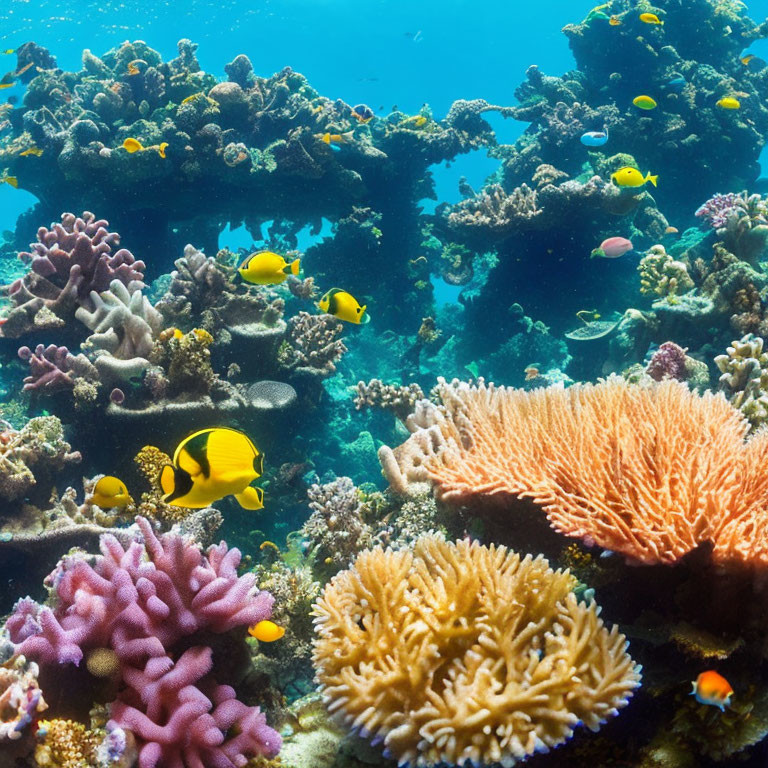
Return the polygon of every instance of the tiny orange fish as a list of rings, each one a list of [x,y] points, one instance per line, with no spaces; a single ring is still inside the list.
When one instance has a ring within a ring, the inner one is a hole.
[[[699,674],[695,682],[692,683],[692,690],[690,695],[695,696],[696,700],[700,703],[717,707],[722,711],[731,704],[730,700],[734,692],[728,681],[722,676],[714,670],[709,670]]]
[[[530,381],[536,378],[541,374],[538,368],[533,366],[528,366],[530,367],[525,368],[524,372],[525,376],[525,381]]]
[[[676,227],[672,226],[667,226],[665,230],[665,234],[669,235],[670,234],[677,234],[679,231]]]
[[[127,72],[129,76],[132,76],[140,74],[140,70],[134,62],[129,62],[127,66]]]
[[[16,76],[20,76],[21,75],[30,69],[34,64],[34,62],[29,62],[29,63],[20,69],[15,72]]]
[[[618,26],[622,24],[622,21],[616,15],[612,15],[609,19],[609,25],[614,26]]]

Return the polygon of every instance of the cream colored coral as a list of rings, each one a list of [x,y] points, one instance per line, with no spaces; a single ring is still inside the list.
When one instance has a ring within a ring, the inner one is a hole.
[[[467,540],[449,544],[434,535],[419,539],[412,550],[373,550],[360,554],[352,568],[333,577],[315,607],[316,636],[313,658],[328,710],[364,736],[383,741],[385,749],[402,764],[429,766],[443,762],[458,765],[466,760],[510,766],[527,755],[564,743],[580,721],[593,731],[625,704],[640,681],[639,669],[627,653],[625,637],[602,624],[597,606],[578,602],[572,591],[576,580],[567,572],[551,570],[543,557],[522,559],[504,547],[486,547]]]
[[[642,563],[672,563],[705,541],[713,543],[717,561],[768,562],[768,475],[760,465],[760,443],[744,440],[750,424],[721,395],[692,393],[684,384],[670,380],[641,386],[613,377],[594,385],[578,385],[565,390],[549,388],[529,392],[488,385],[444,384],[439,388],[443,405],[421,415],[420,425],[409,423],[415,434],[391,454],[384,468],[401,488],[417,490],[425,480],[431,481],[442,498],[456,503],[489,496],[527,496],[543,507],[552,526],[562,533],[621,553]],[[738,528],[746,538],[739,540],[732,533]]]

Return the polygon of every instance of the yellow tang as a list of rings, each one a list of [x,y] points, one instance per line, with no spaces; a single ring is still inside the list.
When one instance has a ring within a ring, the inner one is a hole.
[[[319,309],[340,319],[349,322],[357,324],[366,324],[370,321],[370,317],[366,311],[367,305],[360,305],[358,301],[349,293],[339,288],[333,288],[326,293],[320,300],[318,304]]]
[[[166,150],[168,146],[168,142],[161,142],[160,144],[153,148],[157,149],[158,153],[162,159],[166,159]]]
[[[271,621],[267,620],[263,620],[248,628],[248,633],[261,642],[272,642],[281,639],[285,633],[285,629]]]
[[[731,97],[724,97],[716,102],[716,106],[717,106],[723,109],[732,110],[736,110],[740,109],[741,105],[739,101],[735,98]]]
[[[14,83],[0,83],[0,90],[9,88],[13,87]]]
[[[239,275],[247,282],[262,285],[274,285],[284,282],[289,274],[298,275],[300,266],[300,258],[288,263],[283,256],[266,250],[251,254],[245,259],[238,269]]]
[[[248,437],[240,431],[229,428],[207,428],[194,433],[180,443],[173,456],[173,465],[167,464],[161,470],[159,481],[164,494],[163,501],[174,506],[193,508],[203,508],[229,495],[233,495],[244,509],[254,510],[263,508],[263,490],[249,486],[263,472],[263,456]]]
[[[651,175],[649,171],[644,177],[641,171],[632,167],[626,166],[617,170],[611,175],[611,179],[620,187],[642,187],[649,181],[654,187],[657,186],[658,175]]]
[[[36,146],[33,146],[21,152],[20,151],[20,156],[24,157],[33,155],[39,157],[42,155],[44,150]]]
[[[1,52],[4,55],[9,55],[15,53],[15,49],[6,49]]]
[[[130,153],[134,153],[144,149],[144,147],[141,142],[134,138],[126,138],[122,145],[125,150]]]
[[[112,476],[104,476],[99,479],[94,487],[93,494],[89,500],[94,504],[104,509],[113,508],[123,508],[133,503],[133,500],[129,494],[124,483],[116,477]]]
[[[664,21],[660,20],[656,14],[650,13],[642,13],[639,17],[641,21],[647,24],[658,25],[664,25]]]
[[[18,188],[19,184],[17,177],[13,176],[5,176],[0,179],[0,183],[6,183],[14,188]]]
[[[651,97],[646,95],[639,95],[633,99],[633,104],[639,108],[645,110],[651,110],[656,108],[657,104],[655,100]]]

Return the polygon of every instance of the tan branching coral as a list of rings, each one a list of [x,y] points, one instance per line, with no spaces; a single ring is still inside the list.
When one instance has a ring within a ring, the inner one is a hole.
[[[751,334],[747,334],[727,348],[725,353],[715,357],[714,362],[722,374],[719,379],[720,388],[726,395],[733,406],[741,411],[749,421],[753,428],[760,427],[768,421],[768,352],[764,350],[764,339]]]
[[[340,572],[326,587],[315,608],[316,637],[313,658],[328,710],[365,736],[384,743],[385,753],[413,766],[480,764],[514,765],[519,759],[566,742],[579,722],[594,731],[625,704],[640,681],[639,669],[628,654],[625,636],[604,627],[596,605],[579,602],[572,591],[577,581],[566,571],[553,571],[542,557],[524,559],[503,547],[486,547],[467,540],[449,543],[433,535],[420,538],[411,550],[373,550],[360,554],[351,570]]]
[[[688,272],[685,263],[675,260],[667,253],[662,245],[654,245],[640,261],[637,268],[640,276],[640,291],[644,294],[651,294],[663,298],[672,299],[693,289],[694,283]]]
[[[768,478],[762,468],[768,437],[760,433],[745,443],[749,423],[721,395],[692,393],[684,384],[671,380],[639,386],[613,376],[595,385],[578,385],[568,389],[516,390],[488,385],[444,384],[440,386],[441,408],[422,400],[408,423],[414,434],[397,450],[381,449],[382,464],[396,491],[415,492],[426,482],[434,484],[440,496],[455,503],[492,495],[524,496],[543,506],[552,527],[562,533],[620,553],[642,563],[673,563],[704,541],[712,542],[716,561],[768,562]]]

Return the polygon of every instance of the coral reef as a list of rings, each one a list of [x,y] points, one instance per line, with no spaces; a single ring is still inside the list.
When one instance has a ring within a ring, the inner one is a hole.
[[[658,296],[674,304],[677,296],[686,293],[694,288],[694,283],[689,275],[685,264],[672,258],[665,250],[663,245],[658,244],[651,247],[647,254],[641,259],[637,267],[640,277],[640,293]]]
[[[413,383],[406,386],[390,385],[384,384],[380,379],[372,379],[367,383],[360,381],[357,385],[357,392],[354,402],[357,411],[366,408],[381,408],[391,412],[403,423],[413,411],[416,401],[424,398],[424,393],[418,384]]]
[[[421,483],[432,482],[442,497],[453,502],[500,494],[528,498],[542,506],[552,527],[559,532],[601,546],[640,563],[674,563],[703,542],[712,542],[714,559],[722,564],[764,563],[767,552],[760,521],[765,517],[768,489],[758,465],[768,434],[760,433],[745,443],[749,423],[720,395],[694,393],[672,378],[646,385],[633,385],[613,376],[599,384],[523,392],[481,383],[474,387],[457,382],[440,385],[441,407],[426,402],[408,421],[414,435],[394,453],[384,446],[379,453],[385,473],[397,491],[419,490]]]
[[[118,249],[121,236],[108,230],[108,222],[87,211],[80,218],[68,212],[61,216],[61,223],[52,225],[51,230],[41,226],[37,233],[37,242],[32,244],[32,251],[19,253],[19,257],[30,265],[30,272],[4,289],[14,306],[5,317],[0,333],[7,337],[17,337],[32,330],[56,329],[69,321],[78,307],[91,308],[94,295],[109,288],[115,280],[129,292],[142,288],[145,265],[125,249]]]
[[[713,228],[727,250],[752,266],[757,268],[760,258],[764,253],[768,244],[768,202],[758,194],[748,195],[746,191],[739,194],[731,193],[715,195],[697,209],[695,215],[704,220]]]
[[[576,580],[566,572],[551,570],[544,558],[522,558],[504,548],[462,541],[451,544],[435,536],[418,539],[411,550],[373,550],[360,555],[350,570],[340,573],[325,589],[315,608],[316,637],[313,658],[320,687],[330,712],[364,737],[383,744],[386,755],[417,766],[497,763],[511,767],[517,760],[566,742],[579,722],[594,731],[625,705],[640,681],[639,669],[628,654],[624,636],[604,626],[594,603],[580,603],[572,592]]]
[[[0,750],[9,741],[19,740],[30,725],[47,706],[38,684],[39,667],[36,663],[29,661],[22,655],[16,655],[0,667]],[[3,644],[7,644],[7,639],[3,637]]]
[[[724,354],[716,356],[714,361],[721,374],[719,381],[720,388],[728,398],[731,404],[747,418],[753,429],[757,429],[768,421],[768,353],[763,351],[764,339],[748,334],[737,341],[733,341]]]
[[[29,598],[19,601],[6,625],[17,652],[34,659],[44,666],[78,664],[94,650],[110,646],[116,655],[117,668],[125,686],[111,706],[111,724],[134,732],[139,748],[139,767],[145,768],[162,763],[211,764],[243,764],[248,756],[277,754],[281,737],[266,725],[263,713],[236,700],[233,687],[208,683],[207,676],[212,668],[212,650],[204,645],[194,645],[193,638],[205,632],[218,634],[263,620],[271,614],[272,596],[256,590],[254,575],[236,576],[241,553],[222,544],[209,548],[205,557],[199,548],[173,533],[158,538],[145,518],[137,521],[143,540],[124,547],[110,534],[101,538],[101,554],[95,561],[78,554],[63,558],[50,580],[57,601],[53,609],[36,604]],[[169,650],[182,638],[189,638],[193,644],[174,659]]]
[[[347,350],[345,344],[339,337],[342,331],[342,322],[331,315],[312,315],[303,311],[290,320],[288,337],[280,349],[279,359],[283,367],[294,374],[315,378],[325,378],[336,372],[336,364]]]

